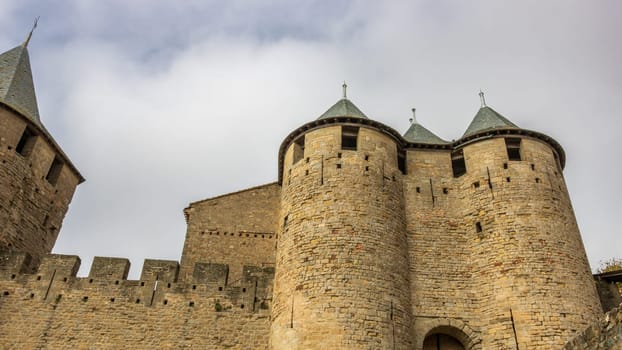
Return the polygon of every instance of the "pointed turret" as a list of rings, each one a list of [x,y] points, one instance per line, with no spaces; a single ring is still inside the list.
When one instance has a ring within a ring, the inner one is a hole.
[[[484,93],[480,91],[481,108],[479,110],[462,137],[466,137],[477,133],[481,131],[492,129],[499,129],[514,128],[518,129],[518,126],[513,123],[503,116],[485,104]]]
[[[38,106],[33,81],[27,47],[33,32],[37,24],[36,20],[34,25],[24,42],[20,45],[6,52],[0,54],[0,102],[10,107],[29,119],[38,126],[42,127],[39,115]]]
[[[367,119],[369,118],[356,106],[347,98],[346,90],[347,86],[344,81],[343,88],[343,97],[318,118],[318,120],[323,119],[335,117],[353,117]]]
[[[417,121],[415,113],[416,109],[414,108],[412,109],[413,115],[411,119],[410,118],[411,125],[404,135],[403,138],[409,142],[416,143],[429,144],[444,145],[449,143],[443,140],[430,131],[424,127]]]

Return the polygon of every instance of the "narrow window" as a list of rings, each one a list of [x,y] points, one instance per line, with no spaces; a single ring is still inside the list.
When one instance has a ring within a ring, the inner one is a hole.
[[[305,135],[303,135],[299,137],[294,141],[293,150],[293,164],[297,163],[299,161],[303,158],[305,145]]]
[[[25,129],[16,147],[16,151],[20,154],[25,157],[29,156],[29,155],[33,148],[35,141],[35,135],[29,128],[25,128]]]
[[[451,153],[452,164],[453,176],[455,177],[459,177],[465,174],[466,172],[466,166],[462,149],[455,151]]]
[[[398,152],[397,159],[398,167],[402,174],[406,174],[406,155],[402,152]]]
[[[477,181],[473,183],[473,187],[475,188],[479,188],[480,187],[480,183],[481,182]]]
[[[416,187],[416,192],[419,193],[420,193],[420,187]]]
[[[357,140],[359,129],[358,127],[348,126],[342,126],[342,139],[341,148],[345,150],[357,150]]]
[[[477,233],[481,233],[482,231],[482,227],[480,222],[476,222],[475,225],[476,231]]]
[[[57,157],[55,157],[50,167],[46,176],[46,180],[52,185],[56,185],[57,182],[62,169],[63,168],[63,164],[61,160]]]
[[[443,188],[443,194],[448,194],[448,188],[444,187],[446,188]]]
[[[506,138],[505,140],[508,157],[509,161],[519,161],[521,160],[520,149],[521,139],[519,138]]]

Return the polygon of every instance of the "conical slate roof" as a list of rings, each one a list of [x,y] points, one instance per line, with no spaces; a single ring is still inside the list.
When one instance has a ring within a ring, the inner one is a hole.
[[[29,119],[38,126],[42,127],[40,119],[34,87],[27,48],[25,43],[1,54],[0,55],[0,102],[19,112]]]
[[[448,144],[448,142],[443,140],[417,122],[416,120],[413,120],[412,124],[403,136],[406,141],[414,143],[433,144]]]
[[[328,118],[337,117],[354,117],[368,119],[368,117],[356,106],[352,102],[346,98],[342,98],[342,99],[338,101],[317,119],[319,120]]]
[[[491,108],[485,105],[480,108],[473,120],[462,137],[466,137],[482,131],[490,129],[505,128],[519,128],[517,126],[506,118],[501,115]]]

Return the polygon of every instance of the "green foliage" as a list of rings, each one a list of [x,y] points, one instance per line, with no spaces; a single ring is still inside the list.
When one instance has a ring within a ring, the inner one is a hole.
[[[215,302],[215,311],[217,312],[221,312],[223,308],[221,304],[217,302],[216,304]]]
[[[601,261],[599,266],[597,270],[597,273],[602,273],[614,271],[622,270],[622,258],[609,258],[611,259],[603,260]]]

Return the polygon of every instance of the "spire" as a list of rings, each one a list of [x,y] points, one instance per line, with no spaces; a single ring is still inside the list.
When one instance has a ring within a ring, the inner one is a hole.
[[[32,35],[32,29],[26,39],[22,44],[10,50],[0,54],[0,103],[6,105],[15,110],[36,124],[42,126],[40,120],[28,52],[27,45]],[[36,20],[33,29],[36,27]]]
[[[403,136],[408,142],[416,143],[431,144],[435,144],[440,145],[448,143],[437,136],[419,123],[416,118],[416,108],[411,108],[412,116],[410,119],[411,125],[407,131]]]
[[[466,137],[488,129],[495,129],[518,128],[515,124],[494,110],[490,107],[485,105],[482,92],[480,92],[480,97],[482,101],[482,106],[479,110],[462,137]]]
[[[480,88],[479,97],[480,95],[481,108],[486,107],[485,99],[483,91]]]
[[[40,17],[39,16],[35,18],[33,26],[31,30],[28,34],[25,40],[22,44],[23,47],[27,47],[28,44],[36,27],[37,27],[38,21]]]
[[[359,118],[368,119],[366,115],[355,105],[351,101],[347,99],[347,85],[344,80],[342,87],[342,99],[339,100],[317,119],[323,119],[335,117],[354,117]]]

